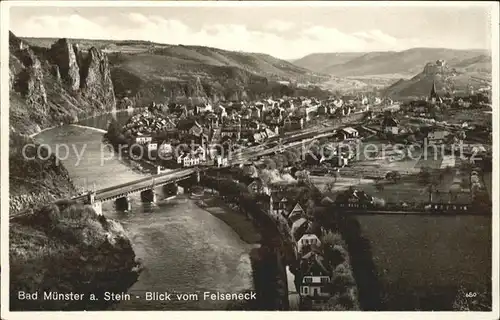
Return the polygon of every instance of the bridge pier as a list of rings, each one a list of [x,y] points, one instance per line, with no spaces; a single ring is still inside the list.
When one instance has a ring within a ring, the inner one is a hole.
[[[122,197],[115,200],[116,209],[119,211],[130,211],[131,209],[131,202],[129,197],[127,196],[123,197]]]
[[[182,194],[182,188],[176,183],[171,183],[163,186],[163,192],[166,198],[180,194]]]
[[[97,215],[103,215],[102,208],[102,202],[98,201],[96,202],[95,202],[91,205],[94,210],[95,211]]]
[[[147,189],[149,190],[142,191],[140,195],[143,202],[156,202],[156,194],[154,191],[154,189]]]

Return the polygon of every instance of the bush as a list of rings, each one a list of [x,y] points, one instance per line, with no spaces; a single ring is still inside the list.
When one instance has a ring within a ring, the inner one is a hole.
[[[345,243],[339,233],[335,233],[331,231],[329,231],[322,235],[322,237],[321,240],[323,244],[329,246],[333,248],[336,245],[345,246]]]
[[[334,292],[345,292],[347,289],[356,285],[356,282],[353,275],[349,265],[346,261],[345,263],[340,264],[334,269],[333,274],[332,285]]]
[[[334,245],[332,249],[333,249],[334,252],[338,252],[345,262],[349,260],[349,255],[347,251],[343,246],[339,245]]]

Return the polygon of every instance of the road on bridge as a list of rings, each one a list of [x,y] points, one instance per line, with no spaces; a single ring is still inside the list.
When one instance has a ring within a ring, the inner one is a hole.
[[[124,184],[118,185],[112,187],[99,190],[96,191],[95,199],[101,201],[110,199],[118,196],[124,194],[128,194],[142,189],[146,189],[151,187],[154,185],[161,185],[184,177],[192,175],[196,170],[195,168],[187,168],[185,169],[178,169],[170,172],[141,179],[129,182]]]

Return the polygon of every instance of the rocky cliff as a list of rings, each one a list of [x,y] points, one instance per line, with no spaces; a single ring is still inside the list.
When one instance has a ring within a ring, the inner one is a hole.
[[[433,83],[435,83],[437,91],[441,94],[466,93],[471,89],[476,90],[485,86],[484,82],[479,76],[458,70],[447,63],[447,61],[441,59],[434,62],[429,62],[423,67],[422,71],[410,79],[405,80],[401,79],[384,90],[384,94],[393,98],[422,97],[427,97],[430,93]]]
[[[39,149],[32,139],[16,132],[11,132],[9,147],[9,217],[10,292],[11,310],[102,310],[109,306],[110,302],[103,299],[104,292],[123,293],[136,281],[141,269],[140,263],[136,259],[132,246],[120,224],[103,216],[98,216],[91,207],[76,203],[70,200],[57,200],[69,198],[77,192],[66,169],[47,149]],[[58,299],[43,299],[44,292],[83,294],[85,299],[71,301]],[[19,292],[38,293],[38,299],[21,299]],[[90,294],[95,294],[98,300],[91,300]],[[23,148],[31,143],[35,147]]]
[[[35,133],[42,128],[76,120],[79,116],[90,115],[96,112],[111,110],[116,107],[113,85],[107,55],[92,46],[87,52],[81,51],[76,43],[71,43],[67,38],[56,41],[49,49],[30,45],[10,32],[9,37],[10,123],[11,129],[25,133]]]
[[[92,208],[76,204],[61,202],[44,206],[36,210],[33,214],[17,217],[10,221],[10,309],[14,311],[47,310],[67,311],[102,310],[110,306],[115,301],[105,301],[104,296],[105,292],[119,294],[125,292],[137,280],[141,266],[121,225],[102,216],[97,216]],[[47,294],[79,295],[80,299],[45,298]],[[21,295],[23,292],[38,295],[35,299],[27,299]]]

